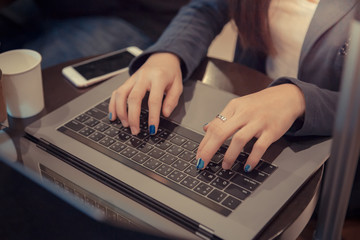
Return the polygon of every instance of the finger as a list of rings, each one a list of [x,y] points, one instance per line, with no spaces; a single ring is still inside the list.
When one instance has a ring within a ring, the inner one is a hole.
[[[204,133],[205,132],[207,132],[208,127],[208,123],[205,123],[203,126]]]
[[[128,120],[132,135],[137,135],[140,131],[139,124],[141,108],[142,100],[144,97],[146,93],[147,89],[141,82],[142,81],[137,81],[131,91],[129,95],[127,100],[128,110]]]
[[[163,108],[162,110],[165,117],[169,117],[170,115],[178,104],[180,96],[181,96],[183,89],[182,81],[178,79],[175,79],[175,80],[167,92],[163,103]]]
[[[268,148],[274,141],[273,137],[269,134],[263,133],[254,144],[250,154],[245,164],[244,169],[245,172],[249,172],[254,169],[261,159],[265,152]]]
[[[231,142],[224,156],[222,167],[224,169],[230,169],[233,164],[246,144],[247,143],[254,137],[256,133],[256,129],[251,125],[246,125],[237,132],[236,132],[232,138]]]
[[[211,160],[211,159],[223,143],[227,139],[232,135],[238,130],[238,125],[239,123],[232,118],[231,118],[224,122],[218,119],[215,119],[208,124],[207,131],[204,138],[201,142],[199,146],[197,154],[198,164],[198,169],[202,169],[206,167]]]
[[[111,120],[115,120],[117,116],[125,127],[129,126],[128,125],[127,106],[127,98],[133,85],[131,81],[127,81],[120,87],[112,93],[112,96],[110,100],[109,107],[109,118],[111,114]]]
[[[116,91],[113,91],[111,96],[108,108],[109,114],[109,119],[110,121],[114,121],[116,118],[116,109],[115,111],[116,107],[115,102]]]
[[[149,120],[148,118],[149,126],[149,134],[152,135],[156,134],[158,128],[162,103],[163,97],[164,95],[165,85],[159,81],[154,81],[151,86],[151,89],[148,101],[149,115]]]

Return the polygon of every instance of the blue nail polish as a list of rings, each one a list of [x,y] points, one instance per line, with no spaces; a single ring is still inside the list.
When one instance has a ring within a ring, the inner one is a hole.
[[[204,127],[209,124],[207,123],[206,123],[202,126]]]
[[[199,170],[203,169],[204,167],[204,162],[200,157],[197,162],[196,168]]]
[[[155,125],[150,125],[149,129],[149,133],[150,135],[154,135],[155,133]]]
[[[109,115],[109,119],[111,122],[112,117],[112,113],[110,111]]]
[[[251,170],[251,166],[248,164],[246,165],[244,170],[246,171],[244,172],[250,172]]]

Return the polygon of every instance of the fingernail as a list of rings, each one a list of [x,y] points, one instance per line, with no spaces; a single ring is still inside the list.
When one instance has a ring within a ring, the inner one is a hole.
[[[206,123],[202,126],[204,127],[209,124],[207,123]]]
[[[246,171],[244,172],[250,172],[251,170],[251,166],[248,164],[246,165],[244,170]]]
[[[155,133],[155,125],[150,125],[149,129],[149,133],[150,135],[154,135]]]
[[[110,111],[109,115],[109,119],[111,122],[112,118],[112,113]]]
[[[203,169],[204,167],[204,162],[200,157],[197,162],[196,168],[199,170]]]

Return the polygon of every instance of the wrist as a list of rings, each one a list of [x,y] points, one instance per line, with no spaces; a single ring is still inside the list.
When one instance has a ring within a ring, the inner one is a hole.
[[[283,84],[286,91],[288,91],[289,96],[291,96],[294,104],[295,110],[295,114],[296,118],[303,118],[305,113],[306,105],[305,101],[305,97],[303,93],[299,87],[294,84],[288,83],[284,84]],[[282,85],[277,85],[280,86]]]
[[[176,64],[180,66],[181,61],[179,57],[176,55],[172,53],[168,52],[156,52],[158,53],[153,53],[148,59],[148,61],[153,61],[165,63],[169,63]]]

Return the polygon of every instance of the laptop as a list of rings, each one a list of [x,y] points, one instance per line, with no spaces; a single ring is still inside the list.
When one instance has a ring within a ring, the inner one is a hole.
[[[184,85],[184,90],[177,107],[169,119],[161,118],[159,132],[153,137],[147,134],[147,118],[146,99],[144,103],[140,121],[143,129],[138,136],[134,136],[117,121],[109,123],[107,107],[111,93],[129,77],[128,73],[123,73],[105,82],[26,127],[26,136],[29,147],[28,154],[23,160],[25,164],[43,176],[76,195],[86,203],[102,210],[104,214],[115,223],[163,237],[187,239],[255,239],[277,213],[307,180],[329,157],[331,142],[330,138],[282,138],[270,147],[257,167],[250,173],[245,173],[242,168],[250,150],[246,148],[239,156],[231,170],[225,171],[221,169],[221,162],[227,147],[225,143],[218,151],[207,168],[202,171],[196,171],[196,149],[204,134],[202,127],[216,116],[235,95],[210,86],[195,80],[189,80]]]
[[[94,208],[90,208],[71,195],[64,192],[59,191],[60,187],[47,181],[43,181],[40,177],[20,164],[12,162],[9,158],[0,154],[0,204],[1,218],[0,239],[38,239],[40,232],[43,239],[59,239],[118,239],[122,238],[129,239],[159,239],[158,237],[134,231],[109,224],[106,218],[100,211]]]

